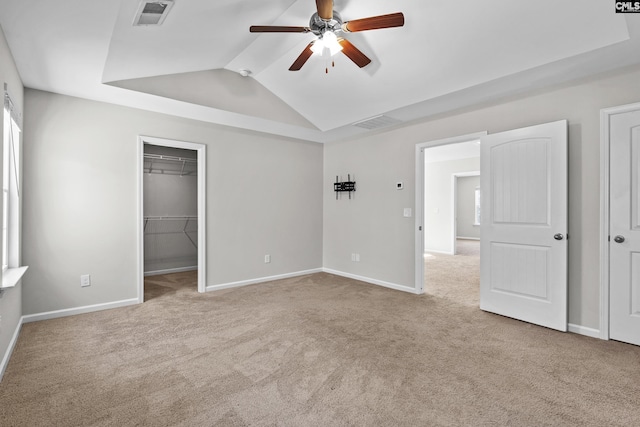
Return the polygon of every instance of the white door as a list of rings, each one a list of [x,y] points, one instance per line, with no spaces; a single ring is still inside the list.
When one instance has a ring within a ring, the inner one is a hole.
[[[481,280],[480,309],[562,331],[567,331],[567,170],[567,124],[565,120],[486,136],[481,139]]]
[[[640,345],[640,110],[611,116],[610,121],[610,294],[610,338],[634,344]]]

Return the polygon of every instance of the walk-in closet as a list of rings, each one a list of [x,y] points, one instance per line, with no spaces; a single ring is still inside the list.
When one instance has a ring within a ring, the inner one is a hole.
[[[197,178],[198,172],[197,151],[146,144],[144,148],[143,202],[144,240],[144,275],[148,277],[188,271],[198,271],[198,203]]]

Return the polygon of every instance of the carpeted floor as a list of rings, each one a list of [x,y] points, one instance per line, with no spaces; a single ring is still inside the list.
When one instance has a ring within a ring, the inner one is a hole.
[[[437,253],[425,253],[425,292],[454,304],[479,307],[480,281],[480,241],[466,239],[456,239],[456,255],[449,255]]]
[[[0,425],[5,426],[383,426],[623,426],[640,425],[640,347],[561,333],[483,312],[474,307],[435,295],[417,296],[323,273],[206,294],[197,294],[193,272],[153,278],[147,287],[147,302],[140,305],[25,325],[0,387]]]

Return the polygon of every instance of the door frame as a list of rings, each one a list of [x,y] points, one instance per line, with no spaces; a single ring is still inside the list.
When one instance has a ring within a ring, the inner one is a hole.
[[[198,248],[198,292],[202,293],[206,292],[206,184],[206,145],[204,144],[140,135],[138,139],[137,161],[138,165],[137,200],[137,231],[138,257],[137,261],[138,267],[138,303],[144,303],[144,206],[143,202],[144,190],[143,180],[144,172],[144,143],[152,145],[174,148],[194,150],[197,154],[197,206],[198,228],[197,236]]]
[[[452,202],[453,224],[452,230],[454,235],[452,236],[453,242],[452,249],[453,247],[453,255],[457,255],[457,221],[458,205],[457,201],[458,189],[458,178],[471,177],[476,176],[480,176],[480,170],[476,170],[478,171],[460,172],[452,174]]]
[[[601,220],[600,225],[600,329],[599,337],[604,340],[609,340],[609,316],[610,312],[609,301],[610,284],[609,277],[610,266],[609,259],[610,254],[609,245],[610,233],[609,235],[610,219],[610,118],[614,115],[640,110],[640,103],[635,103],[603,109],[600,112],[600,216]]]
[[[420,143],[416,144],[415,151],[415,289],[417,294],[424,294],[424,205],[425,201],[424,188],[425,171],[424,154],[424,150],[433,147],[473,141],[478,140],[487,135],[487,131],[480,132],[452,137]]]

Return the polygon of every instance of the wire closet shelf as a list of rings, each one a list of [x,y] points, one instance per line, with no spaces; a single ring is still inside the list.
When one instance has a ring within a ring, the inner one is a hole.
[[[144,159],[144,172],[150,174],[154,173],[159,174],[186,176],[195,176],[197,173],[197,159],[192,158],[155,154],[151,154],[145,153],[143,157]]]
[[[197,242],[188,234],[197,232],[197,216],[144,216],[144,225],[143,230],[145,234],[150,235],[170,234],[181,233],[187,237],[193,246],[197,249]],[[155,223],[159,224],[166,223],[172,224],[170,228],[162,227],[156,229],[149,226],[150,223]],[[190,228],[191,227],[195,226],[195,230]],[[184,225],[180,223],[184,221]]]

